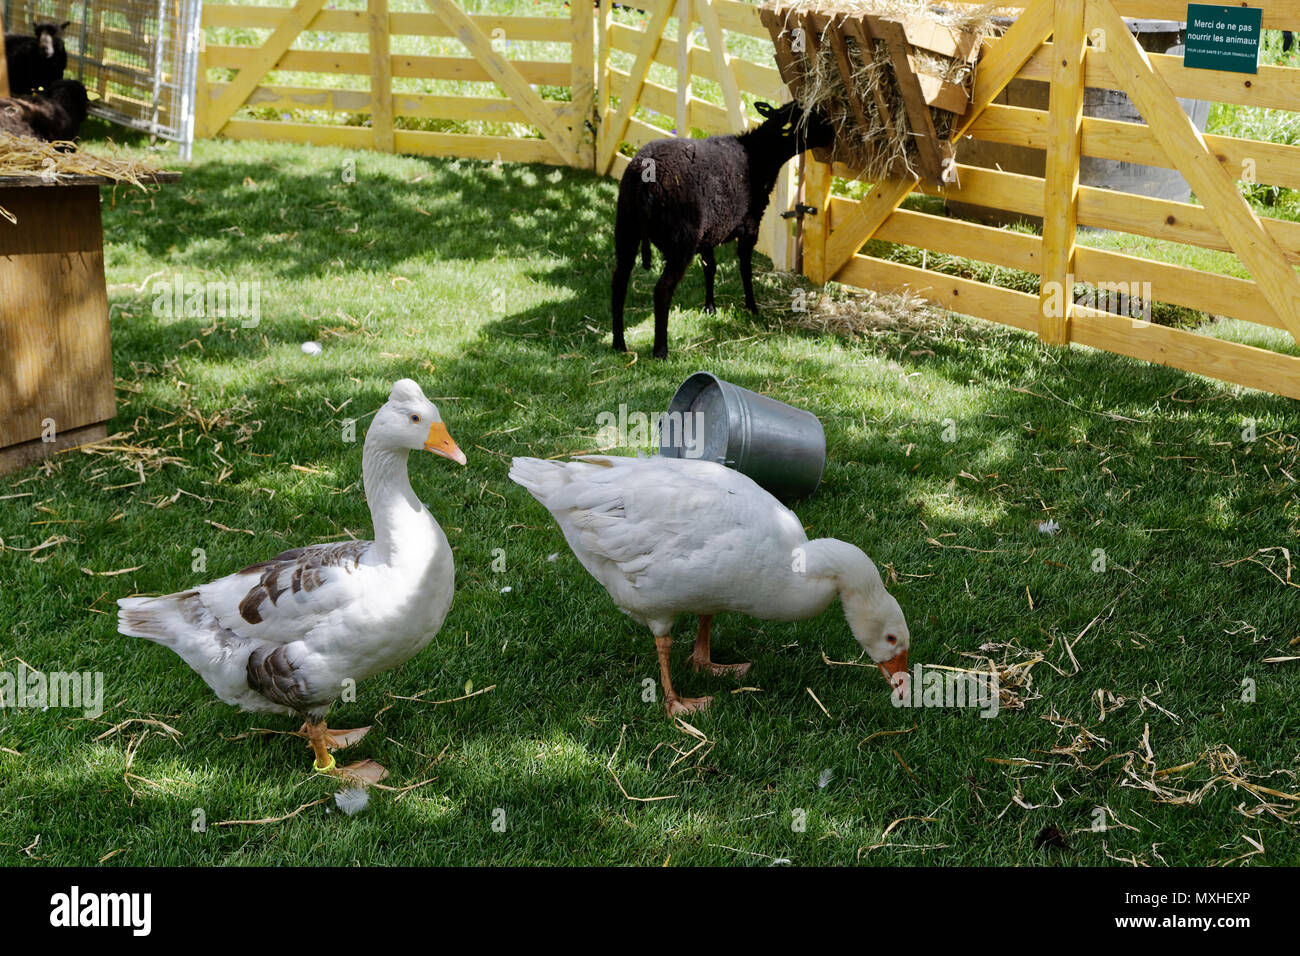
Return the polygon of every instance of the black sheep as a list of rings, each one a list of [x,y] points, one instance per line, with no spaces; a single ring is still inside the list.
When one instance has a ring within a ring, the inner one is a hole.
[[[48,23],[34,23],[34,35],[6,34],[4,40],[9,79],[10,95],[15,96],[32,92],[51,85],[62,78],[67,64],[67,56],[61,32],[69,26],[69,21],[62,24]]]
[[[755,106],[766,119],[757,127],[738,136],[715,136],[700,140],[676,138],[652,141],[639,150],[625,171],[620,185],[615,230],[615,265],[612,290],[613,348],[625,352],[623,312],[627,285],[640,245],[643,268],[650,269],[650,243],[664,255],[665,267],[654,289],[655,330],[653,356],[667,358],[667,318],[674,291],[697,251],[703,263],[706,297],[705,312],[714,312],[715,246],[738,239],[738,255],[747,308],[757,314],[752,285],[752,253],[757,241],[759,225],[782,165],[802,151],[830,145],[834,131],[819,110],[806,115],[796,102],[775,108],[761,102]]]
[[[76,80],[59,80],[54,82],[41,93],[23,98],[0,98],[0,131],[19,136],[29,136],[48,141],[73,140],[88,112],[88,97],[85,87]]]

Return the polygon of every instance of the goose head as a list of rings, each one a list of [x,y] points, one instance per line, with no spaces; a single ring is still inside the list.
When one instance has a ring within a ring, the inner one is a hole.
[[[427,399],[417,383],[409,379],[401,379],[394,384],[387,402],[379,409],[367,434],[367,444],[372,442],[393,449],[426,450],[465,466],[466,457],[449,434],[436,406]]]
[[[907,670],[910,635],[904,615],[896,599],[879,584],[879,592],[872,601],[859,603],[853,601],[845,602],[845,614],[855,639],[892,685],[895,676]]]
[[[828,545],[827,550],[847,622],[855,639],[892,685],[896,675],[907,670],[910,640],[908,625],[898,602],[885,588],[877,567],[866,554],[855,546],[832,539],[824,539]]]

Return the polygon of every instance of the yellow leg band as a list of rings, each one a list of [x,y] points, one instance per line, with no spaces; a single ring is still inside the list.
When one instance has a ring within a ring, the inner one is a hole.
[[[316,772],[323,773],[331,772],[336,767],[336,761],[333,754],[328,754],[328,762],[326,766],[322,767],[314,762],[313,766]]]

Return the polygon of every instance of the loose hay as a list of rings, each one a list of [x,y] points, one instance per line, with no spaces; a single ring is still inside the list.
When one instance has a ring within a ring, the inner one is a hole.
[[[874,182],[906,175],[917,176],[922,168],[916,138],[929,133],[913,129],[886,42],[874,38],[869,61],[862,53],[859,40],[851,35],[844,36],[854,89],[867,123],[861,124],[853,108],[828,34],[834,27],[834,18],[814,45],[815,56],[808,49],[794,52],[796,69],[801,79],[797,96],[805,110],[821,107],[837,132],[831,158],[856,171],[864,180]],[[1001,8],[996,4],[934,7],[922,0],[820,0],[782,0],[780,7],[787,16],[818,13],[922,18],[982,40],[999,32],[994,19]],[[968,95],[973,91],[974,67],[967,59],[940,56],[917,48],[911,56],[918,71],[964,88]],[[949,140],[961,117],[943,108],[928,108],[938,139]],[[797,26],[789,19],[787,29]]]
[[[0,132],[0,176],[38,176],[46,182],[55,183],[72,176],[97,176],[144,188],[145,182],[158,174],[159,170],[145,161],[120,157],[116,155],[106,156],[81,152],[74,143],[66,141],[47,142],[28,137],[22,137]],[[18,218],[0,205],[0,215],[15,225]],[[115,152],[115,147],[110,143],[109,148]]]

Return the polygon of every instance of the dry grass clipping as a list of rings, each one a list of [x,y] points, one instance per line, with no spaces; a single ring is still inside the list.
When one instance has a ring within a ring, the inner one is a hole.
[[[160,171],[150,164],[140,160],[80,152],[74,143],[65,141],[47,142],[28,137],[20,137],[7,133],[0,133],[0,176],[37,175],[47,182],[56,183],[69,176],[98,176],[144,188],[144,182]],[[0,205],[0,215],[16,225],[18,218]],[[110,142],[109,149],[116,150]]]
[[[912,131],[887,46],[883,41],[875,40],[871,64],[865,63],[854,37],[845,36],[854,87],[868,122],[862,128],[851,107],[829,37],[818,37],[816,58],[807,50],[795,54],[799,72],[803,79],[800,100],[806,110],[821,106],[837,133],[832,158],[856,171],[869,182],[918,174],[919,160],[915,139],[918,133]],[[786,0],[781,7],[794,13],[830,11],[854,15],[907,16],[922,18],[984,38],[998,33],[993,19],[1000,8],[995,3],[976,7],[954,5],[934,8],[924,0],[836,0],[828,5],[822,0]],[[975,77],[970,63],[917,50],[912,57],[924,71],[972,91]],[[959,118],[946,110],[931,107],[931,118],[939,138],[949,139]],[[881,116],[874,91],[880,92],[886,105],[889,123]]]

